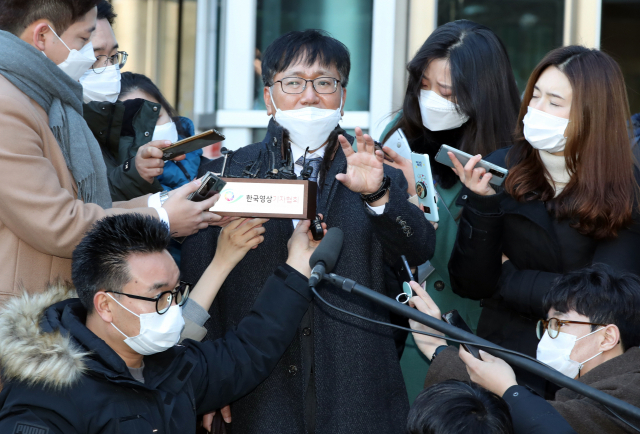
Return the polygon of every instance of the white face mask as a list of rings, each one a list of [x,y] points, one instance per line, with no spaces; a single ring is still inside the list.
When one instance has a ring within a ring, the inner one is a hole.
[[[70,52],[66,60],[57,66],[61,69],[75,81],[79,80],[85,72],[87,72],[96,61],[94,54],[93,46],[91,42],[87,43],[80,51],[73,49],[72,51],[51,27],[49,27],[56,36]]]
[[[442,97],[433,91],[427,90],[420,90],[419,103],[423,125],[431,131],[439,131],[455,129],[463,125],[469,118],[467,115],[460,113],[458,105]]]
[[[173,347],[178,343],[185,324],[182,314],[182,307],[176,305],[172,306],[162,315],[156,312],[138,315],[131,311],[121,304],[113,297],[108,292],[108,295],[119,305],[126,310],[140,319],[140,331],[139,335],[132,337],[128,337],[112,323],[110,324],[127,339],[123,340],[130,348],[139,354],[147,356],[165,351]]]
[[[573,335],[559,331],[557,338],[553,339],[549,336],[548,332],[545,332],[537,347],[537,359],[555,369],[561,373],[572,379],[576,377],[582,369],[584,364],[603,353],[603,351],[580,363],[570,359],[570,355],[577,341],[593,334],[601,330],[602,328],[579,338]]]
[[[291,141],[297,146],[303,149],[308,149],[315,150],[326,142],[330,133],[335,129],[341,119],[342,97],[342,92],[341,90],[340,106],[337,110],[325,109],[321,109],[314,107],[307,107],[300,109],[283,111],[277,108],[273,99],[270,87],[270,94],[272,103],[276,111],[274,118],[282,127],[288,130]]]
[[[80,79],[83,89],[83,97],[85,104],[94,101],[116,103],[121,89],[121,73],[118,65],[109,65],[101,73],[97,74],[91,69],[85,72]]]
[[[525,139],[530,143],[532,147],[552,153],[560,152],[564,150],[566,142],[566,138],[564,134],[570,120],[552,115],[536,109],[529,106],[527,113],[523,119]]]
[[[159,140],[168,140],[174,143],[178,141],[178,134],[176,124],[171,121],[161,125],[157,125],[154,130],[153,136],[152,137],[152,141]]]

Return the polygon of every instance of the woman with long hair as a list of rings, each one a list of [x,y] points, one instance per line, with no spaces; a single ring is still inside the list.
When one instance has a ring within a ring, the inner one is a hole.
[[[518,120],[514,146],[490,154],[485,160],[509,169],[503,190],[489,185],[492,175],[475,166],[482,156],[476,155],[464,167],[455,159],[456,172],[467,188],[460,196],[464,206],[458,235],[449,266],[453,289],[458,295],[482,301],[484,307],[478,328],[479,335],[506,347],[535,357],[537,344],[535,324],[548,313],[542,310],[542,298],[554,280],[561,274],[596,263],[606,263],[619,270],[640,273],[640,231],[638,223],[638,187],[631,144],[630,116],[624,80],[618,64],[604,52],[579,46],[569,46],[553,50],[539,63],[528,81]]]
[[[510,144],[520,101],[510,62],[503,44],[488,27],[466,20],[459,20],[442,25],[431,34],[407,66],[409,77],[402,109],[383,132],[381,141],[386,142],[399,128],[403,131],[413,152],[428,155],[439,198],[439,220],[436,232],[436,251],[430,263],[430,274],[426,281],[426,290],[444,312],[455,308],[474,331],[480,316],[481,308],[479,302],[459,297],[452,292],[447,266],[455,239],[461,208],[455,202],[462,187],[457,177],[450,169],[435,162],[434,158],[443,143],[472,154],[486,154]],[[404,372],[410,394],[415,395],[420,391],[427,366],[415,345],[409,344],[403,355],[403,366],[416,366],[413,370]],[[403,159],[387,145],[384,150],[395,161],[391,165],[403,170],[408,181],[410,194],[415,195],[415,182],[410,160]]]

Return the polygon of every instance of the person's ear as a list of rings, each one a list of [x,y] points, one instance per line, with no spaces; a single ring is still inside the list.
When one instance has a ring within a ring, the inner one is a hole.
[[[264,100],[267,110],[267,115],[271,116],[275,115],[276,111],[275,107],[273,106],[270,91],[270,87],[266,86],[265,86],[263,90],[263,96]]]
[[[620,331],[616,325],[611,324],[606,326],[604,330],[604,338],[600,345],[600,350],[605,352],[614,349],[620,342]]]
[[[347,93],[347,89],[346,88],[342,88],[342,94],[341,115],[344,116],[344,108],[345,106]]]
[[[94,296],[93,302],[94,306],[94,310],[97,315],[101,317],[104,322],[108,323],[113,322],[113,315],[111,310],[113,301],[104,291],[98,291]]]
[[[31,38],[32,36],[33,45],[40,51],[44,52],[45,48],[45,43],[47,34],[52,33],[50,28],[48,22],[44,20],[39,21],[33,28]]]

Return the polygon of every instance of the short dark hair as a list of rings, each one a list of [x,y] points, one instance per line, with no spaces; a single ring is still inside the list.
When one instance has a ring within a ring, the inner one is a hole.
[[[468,433],[481,434],[513,434],[512,421],[508,406],[501,397],[473,383],[463,382],[455,380],[448,380],[428,387],[420,393],[412,406],[409,413],[406,430],[407,434],[464,434]]]
[[[43,19],[50,21],[55,30],[58,35],[62,35],[67,28],[85,15],[102,0],[0,0],[0,29],[7,31],[19,37],[29,25],[36,21]]]
[[[121,98],[134,91],[139,90],[156,99],[167,112],[171,118],[178,116],[176,111],[163,95],[160,90],[150,78],[142,74],[129,72],[125,72],[121,74],[121,88],[119,96]]]
[[[96,223],[87,233],[72,253],[72,280],[81,302],[88,312],[93,312],[93,298],[98,290],[108,290],[116,292],[121,292],[123,286],[130,281],[128,258],[133,254],[145,254],[158,253],[167,249],[170,239],[170,233],[168,227],[159,219],[139,214],[122,214],[104,218]]]
[[[586,268],[568,273],[558,278],[543,299],[543,307],[545,314],[552,308],[563,313],[574,311],[589,318],[590,322],[602,324],[613,324],[618,327],[623,350],[640,345],[640,286],[640,278],[634,274],[617,272],[607,265],[603,264],[595,264]],[[594,331],[597,326],[591,326]]]
[[[304,60],[306,65],[312,65],[318,60],[323,67],[335,66],[339,74],[342,87],[347,88],[350,70],[350,53],[345,45],[322,30],[309,29],[302,31],[293,31],[281,36],[275,40],[267,47],[262,56],[262,79],[265,86],[272,86],[276,74],[285,70],[299,61]]]
[[[102,0],[97,6],[97,20],[106,19],[112,27],[113,26],[116,18],[117,18],[117,14],[115,14],[112,4],[106,0]]]

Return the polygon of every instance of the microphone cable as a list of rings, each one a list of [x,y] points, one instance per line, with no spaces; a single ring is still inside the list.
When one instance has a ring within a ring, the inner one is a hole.
[[[550,369],[554,369],[533,357],[521,353],[516,351],[483,344],[479,344],[467,341],[446,337],[446,335],[439,335],[393,324],[365,317],[338,307],[332,304],[319,295],[314,285],[311,289],[316,298],[329,307],[335,310],[348,315],[368,322],[401,330],[446,340],[460,344],[470,345],[481,348],[490,349],[515,355],[527,359]],[[640,429],[624,419],[607,406],[602,404],[605,409],[625,424],[639,433]]]

